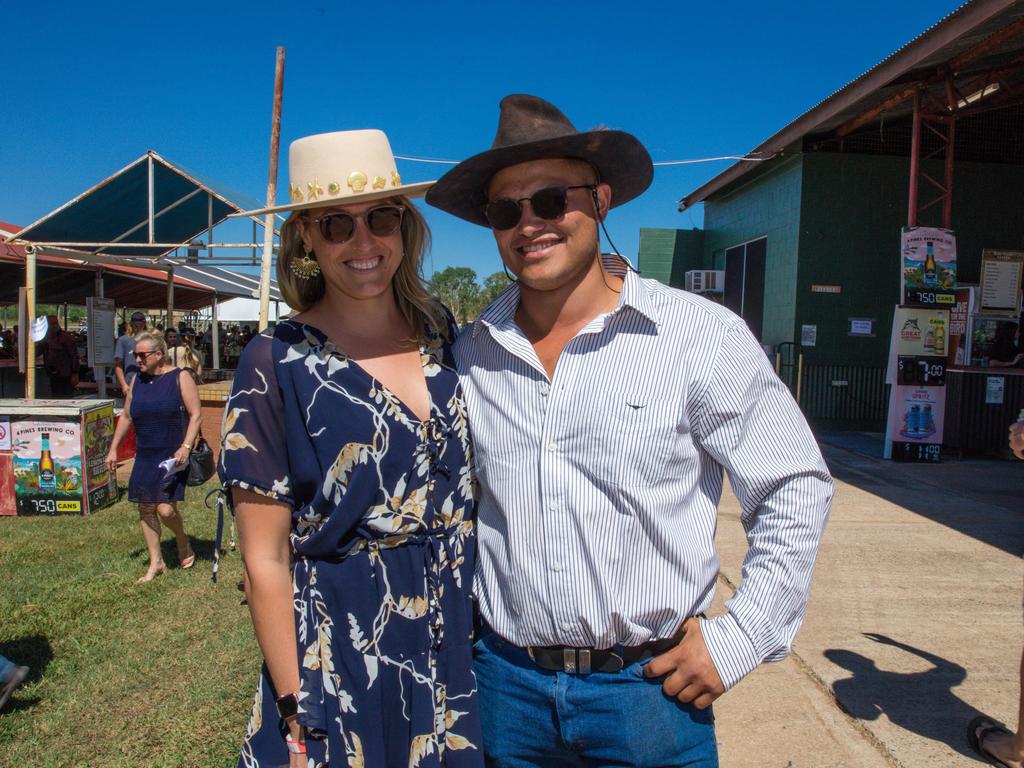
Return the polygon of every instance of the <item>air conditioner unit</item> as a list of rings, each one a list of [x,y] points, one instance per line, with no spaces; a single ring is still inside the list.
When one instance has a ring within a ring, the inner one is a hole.
[[[718,293],[724,293],[724,271],[718,270],[692,270],[685,273],[685,290],[692,292],[699,293],[703,292]]]

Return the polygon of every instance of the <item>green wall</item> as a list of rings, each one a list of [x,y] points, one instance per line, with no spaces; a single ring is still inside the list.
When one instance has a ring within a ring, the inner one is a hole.
[[[684,288],[686,270],[705,269],[703,247],[704,232],[698,229],[684,230],[661,228],[641,228],[638,262],[638,268],[643,276],[653,278],[673,287]]]
[[[817,347],[805,350],[805,359],[810,363],[884,366],[887,358],[893,308],[899,301],[900,230],[906,220],[909,162],[906,158],[830,153],[809,153],[803,159],[803,193],[800,216],[799,269],[795,283],[797,300],[793,335],[798,339],[801,324],[817,324]],[[982,247],[1024,249],[1024,218],[1021,214],[1024,167],[973,163],[959,163],[954,170],[953,228],[958,238],[958,275],[960,282],[978,282]],[[849,337],[850,317],[875,318],[875,338]],[[841,294],[811,293],[812,284],[841,285]],[[940,205],[934,207],[922,224],[937,225]],[[941,165],[926,168],[935,178],[941,178]],[[926,200],[933,194],[922,184],[921,193]],[[772,295],[766,291],[766,307]]]
[[[769,345],[792,340],[796,307],[797,261],[799,247],[803,156],[797,155],[778,164],[745,185],[704,203],[705,228],[704,245],[705,262],[713,269],[724,269],[724,253],[727,248],[761,237],[767,237],[764,319],[762,341]]]

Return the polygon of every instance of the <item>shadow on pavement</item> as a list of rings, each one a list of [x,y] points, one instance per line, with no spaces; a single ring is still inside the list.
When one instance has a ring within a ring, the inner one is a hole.
[[[836,681],[832,686],[840,707],[851,716],[864,721],[875,721],[883,714],[895,725],[931,740],[943,743],[962,755],[977,757],[964,739],[965,726],[974,717],[981,713],[958,697],[952,690],[966,679],[968,673],[960,665],[938,656],[879,634],[863,633],[868,639],[900,649],[933,665],[931,669],[922,672],[904,673],[886,671],[878,668],[875,661],[858,653],[843,649],[828,649],[823,653],[831,662],[849,671],[852,676]]]
[[[995,459],[945,459],[939,464],[905,464],[881,459],[881,435],[875,442],[861,433],[833,433],[818,435],[822,450],[834,478],[1015,556],[1024,552],[1024,461],[1006,461]]]

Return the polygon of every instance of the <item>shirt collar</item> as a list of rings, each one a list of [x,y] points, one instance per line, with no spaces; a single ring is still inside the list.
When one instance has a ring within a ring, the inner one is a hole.
[[[644,284],[628,259],[620,254],[602,254],[603,263],[608,273],[623,279],[623,286],[616,312],[625,306],[633,309],[656,325],[660,325],[660,317],[650,295],[648,287]],[[510,327],[514,322],[514,316],[520,300],[520,291],[517,282],[513,281],[481,314],[472,331],[474,339],[483,326],[499,329]]]

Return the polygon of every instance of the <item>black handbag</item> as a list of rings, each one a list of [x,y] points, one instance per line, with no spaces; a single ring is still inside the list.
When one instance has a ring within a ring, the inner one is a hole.
[[[214,458],[212,450],[204,438],[200,435],[195,446],[189,455],[186,485],[191,486],[199,486],[204,484],[214,475]]]

